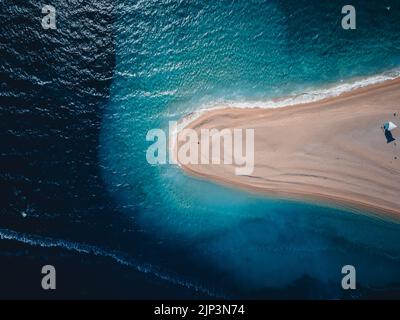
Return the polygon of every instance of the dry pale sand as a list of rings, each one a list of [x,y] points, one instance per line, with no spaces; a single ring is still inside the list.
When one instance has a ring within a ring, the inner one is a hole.
[[[215,181],[275,196],[323,201],[390,215],[400,218],[400,133],[398,128],[392,132],[397,141],[387,143],[381,127],[388,120],[400,125],[400,80],[392,80],[377,85],[373,85],[344,94],[339,97],[318,102],[275,109],[228,109],[209,111],[187,126],[198,131],[202,128],[255,128],[255,168],[252,174],[247,176],[235,176],[235,165],[192,165],[182,165],[183,169],[191,174]]]

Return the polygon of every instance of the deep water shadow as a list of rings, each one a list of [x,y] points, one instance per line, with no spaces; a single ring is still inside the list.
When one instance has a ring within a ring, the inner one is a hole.
[[[70,252],[58,247],[50,248],[41,247],[40,239],[50,238],[61,244],[65,240],[123,251],[135,256],[143,248],[154,247],[154,240],[142,233],[111,199],[103,182],[98,157],[99,136],[103,110],[108,102],[115,63],[112,0],[89,0],[82,9],[79,2],[55,0],[50,4],[57,8],[57,30],[43,30],[40,23],[42,4],[32,0],[24,1],[5,0],[1,6],[5,8],[0,14],[6,28],[0,33],[0,43],[8,44],[0,48],[1,56],[0,65],[2,102],[0,106],[0,149],[2,153],[0,160],[0,229],[14,232],[21,241],[0,240],[0,263],[4,268],[0,291],[0,298],[50,298],[37,282],[37,274],[42,265],[50,261],[63,276],[52,298],[135,297],[169,298],[174,297],[208,297],[180,285],[160,280],[156,277],[125,266],[100,255],[82,255],[78,251]],[[22,243],[26,235],[37,237],[34,244]]]

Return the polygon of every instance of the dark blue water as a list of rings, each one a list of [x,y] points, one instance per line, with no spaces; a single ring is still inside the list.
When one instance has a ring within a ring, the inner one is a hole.
[[[324,96],[397,75],[400,59],[400,7],[396,1],[356,1],[358,30],[345,32],[340,26],[342,2],[278,1],[199,1],[145,2],[105,1],[52,1],[58,11],[57,30],[43,31],[40,25],[41,3],[3,1],[1,41],[1,156],[0,177],[1,199],[0,238],[3,281],[6,289],[0,291],[1,297],[52,297],[39,289],[41,264],[54,264],[58,271],[59,286],[53,297],[173,297],[342,298],[399,297],[400,291],[400,224],[382,220],[368,213],[328,207],[323,204],[311,204],[259,197],[188,177],[175,166],[152,167],[146,161],[146,132],[152,128],[166,128],[168,121],[182,118],[190,112],[222,104],[269,107],[273,98],[302,94],[306,98]],[[356,267],[358,291],[349,293],[340,289],[341,267],[349,263]]]

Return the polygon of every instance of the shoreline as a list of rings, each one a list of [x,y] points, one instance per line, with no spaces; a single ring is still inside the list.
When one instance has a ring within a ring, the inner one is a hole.
[[[336,99],[343,97],[354,92],[387,84],[393,82],[400,81],[400,67],[371,76],[365,78],[359,77],[352,78],[347,82],[341,82],[331,83],[325,86],[314,88],[307,88],[308,91],[301,93],[296,93],[289,95],[270,99],[262,102],[258,101],[246,102],[232,102],[228,105],[226,102],[211,104],[206,104],[204,108],[197,109],[187,114],[178,121],[178,127],[175,132],[174,137],[181,130],[190,126],[190,124],[206,113],[214,111],[230,109],[239,110],[243,110],[264,109],[262,110],[277,109],[300,106],[306,104],[322,102],[327,100]],[[314,98],[314,100],[304,100],[296,101],[297,98],[304,96],[309,96],[313,97],[318,94],[322,95],[318,98]],[[340,90],[339,87],[347,87],[344,89]]]
[[[345,92],[335,97],[330,97],[316,101],[267,109],[255,108],[228,108],[205,111],[185,127],[198,131],[202,128],[255,128],[255,170],[250,176],[235,176],[232,165],[179,164],[184,171],[200,178],[230,186],[283,199],[303,200],[311,203],[315,201],[347,208],[385,215],[396,219],[400,218],[400,151],[396,143],[386,143],[380,125],[389,120],[400,121],[400,79],[396,78],[373,84]]]

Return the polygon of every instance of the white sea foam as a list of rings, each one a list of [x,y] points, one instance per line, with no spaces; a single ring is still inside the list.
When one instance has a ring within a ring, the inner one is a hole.
[[[173,139],[172,147],[169,151],[173,155],[178,133],[205,113],[212,110],[226,109],[230,108],[245,109],[271,109],[299,105],[323,100],[325,99],[337,97],[345,93],[372,85],[381,83],[389,80],[393,80],[400,77],[400,69],[394,69],[380,74],[364,78],[357,78],[346,81],[342,81],[334,85],[321,88],[311,88],[302,93],[290,95],[286,97],[266,100],[264,101],[223,101],[211,102],[201,105],[194,111],[182,118],[174,129],[170,134],[170,139]]]
[[[135,269],[140,272],[151,274],[156,277],[174,284],[201,292],[213,297],[225,297],[224,295],[215,292],[199,284],[191,282],[176,275],[172,275],[162,271],[158,268],[150,264],[140,263],[133,258],[117,251],[103,249],[95,246],[61,239],[57,239],[26,234],[6,229],[0,229],[0,240],[10,240],[15,241],[33,246],[47,248],[59,248],[70,251],[74,251],[80,253],[111,258],[118,263]]]

